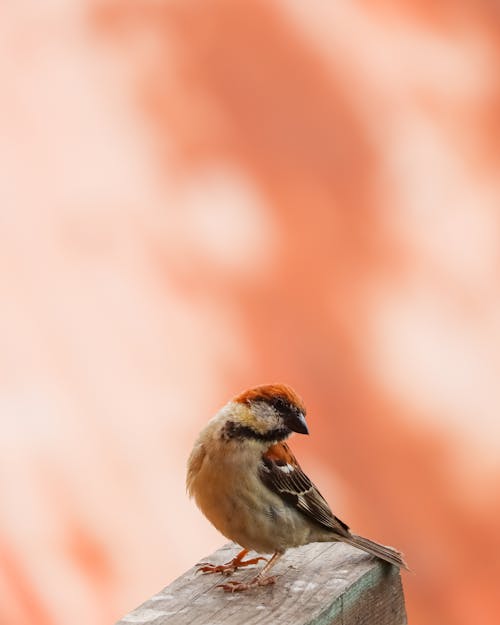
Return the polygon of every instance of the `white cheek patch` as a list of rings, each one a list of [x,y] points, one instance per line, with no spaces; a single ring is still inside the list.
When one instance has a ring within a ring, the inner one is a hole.
[[[295,470],[293,466],[289,464],[285,464],[287,465],[278,465],[278,468],[283,472],[288,474],[293,472]]]

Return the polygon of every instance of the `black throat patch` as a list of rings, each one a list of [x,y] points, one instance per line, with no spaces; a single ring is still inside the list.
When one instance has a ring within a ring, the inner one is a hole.
[[[276,442],[284,440],[291,434],[291,430],[285,426],[273,429],[265,433],[258,432],[247,426],[236,423],[232,421],[228,421],[222,429],[221,434],[224,439],[250,439],[265,442]]]

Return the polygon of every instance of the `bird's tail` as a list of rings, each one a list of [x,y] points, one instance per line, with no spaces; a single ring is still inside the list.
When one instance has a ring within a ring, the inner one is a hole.
[[[409,570],[402,554],[392,547],[382,545],[378,543],[355,534],[351,534],[350,538],[344,537],[341,540],[368,553],[384,560],[400,568],[404,568]]]

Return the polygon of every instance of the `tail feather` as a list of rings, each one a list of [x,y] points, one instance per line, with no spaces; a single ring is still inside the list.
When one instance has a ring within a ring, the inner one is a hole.
[[[355,534],[351,534],[350,538],[342,537],[343,541],[368,553],[384,560],[400,568],[403,568],[409,570],[402,554],[392,547],[382,545],[378,543]]]

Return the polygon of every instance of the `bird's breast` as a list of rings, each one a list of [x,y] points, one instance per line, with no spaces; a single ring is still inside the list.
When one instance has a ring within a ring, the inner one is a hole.
[[[280,498],[263,484],[259,476],[259,466],[261,462],[261,451],[237,442],[233,442],[206,452],[193,481],[191,491],[199,508],[210,521],[223,535],[245,547],[263,553],[282,551],[289,547],[304,543],[303,522],[299,515]]]

